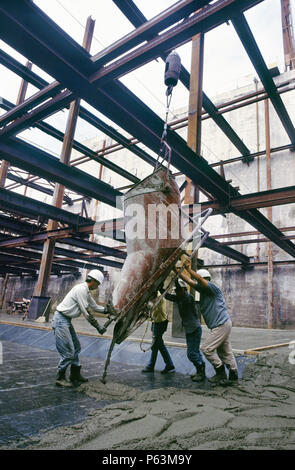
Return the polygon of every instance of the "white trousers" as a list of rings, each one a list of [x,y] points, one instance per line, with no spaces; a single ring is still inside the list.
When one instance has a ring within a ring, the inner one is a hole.
[[[201,346],[201,349],[209,362],[216,368],[221,367],[223,363],[225,365],[230,369],[237,370],[237,365],[235,357],[232,350],[230,339],[230,335],[232,327],[232,323],[229,318],[225,323],[209,331],[209,336]]]

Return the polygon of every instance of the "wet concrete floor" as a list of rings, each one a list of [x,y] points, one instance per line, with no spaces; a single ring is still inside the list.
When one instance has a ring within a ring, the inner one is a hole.
[[[63,389],[55,386],[56,373],[59,356],[55,349],[54,336],[52,330],[40,330],[30,327],[21,327],[14,325],[0,324],[0,338],[2,349],[2,364],[0,364],[0,446],[4,446],[10,442],[24,438],[28,441],[36,435],[61,426],[72,425],[84,421],[90,413],[116,401],[125,400],[124,396],[115,400],[104,399],[100,400],[94,399],[76,389]],[[159,372],[163,368],[162,357],[158,358],[157,369],[154,374],[142,374],[141,371],[148,359],[149,352],[143,353],[136,342],[125,342],[120,345],[116,345],[108,371],[107,381],[133,387],[142,391],[170,387],[181,389],[211,388],[208,382],[201,384],[197,384],[191,381],[189,374],[195,370],[187,359],[185,348],[171,347],[170,352],[176,367],[176,374],[163,375]],[[80,356],[83,373],[91,381],[102,378],[106,355],[111,340],[80,335],[82,350]],[[256,358],[242,355],[237,357],[240,378],[242,376],[245,365]],[[207,376],[213,375],[213,370],[210,364],[206,363],[206,370]]]

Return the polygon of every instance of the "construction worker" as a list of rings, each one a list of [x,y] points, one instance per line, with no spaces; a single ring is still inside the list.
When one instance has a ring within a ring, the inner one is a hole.
[[[150,359],[148,365],[141,371],[144,373],[153,373],[156,362],[159,350],[161,354],[165,363],[165,368],[161,372],[162,374],[166,374],[175,372],[175,368],[173,362],[169,353],[164,343],[163,339],[163,335],[167,329],[168,323],[168,319],[167,314],[164,308],[164,299],[162,299],[157,307],[153,310],[152,315],[152,323],[153,341],[151,349],[151,354]],[[150,300],[151,304],[155,303],[157,299],[157,291]]]
[[[229,369],[229,381],[237,381],[238,377],[237,364],[232,349],[230,341],[230,335],[232,327],[232,323],[228,313],[224,297],[220,289],[215,283],[211,282],[211,275],[207,270],[201,269],[196,272],[191,269],[190,261],[186,261],[185,266],[191,278],[181,273],[180,278],[200,293],[200,310],[206,324],[210,331],[209,336],[202,346],[202,351],[209,362],[214,366],[216,374],[211,378],[208,379],[212,384],[227,383],[227,378],[225,366]]]
[[[196,374],[191,376],[192,380],[198,382],[205,379],[205,364],[200,349],[200,345],[202,333],[202,327],[198,315],[194,297],[187,291],[186,284],[183,280],[177,279],[175,282],[175,294],[171,294],[167,293],[165,296],[166,299],[177,303],[179,312],[185,332],[187,347],[187,358],[193,363],[196,368]]]
[[[103,307],[96,304],[89,291],[97,289],[104,279],[103,273],[99,270],[95,269],[90,271],[85,282],[75,285],[68,293],[63,300],[57,307],[52,320],[52,327],[54,331],[56,342],[56,347],[61,357],[58,367],[56,382],[56,386],[70,387],[74,385],[78,385],[89,380],[81,376],[81,368],[78,355],[81,349],[80,343],[73,326],[71,322],[72,318],[79,317],[82,313],[90,324],[98,330],[102,334],[105,330],[99,326],[98,322],[88,310],[89,307],[95,311],[104,314],[109,314],[108,307]],[[70,383],[66,379],[66,370],[70,364],[71,367],[70,372]]]

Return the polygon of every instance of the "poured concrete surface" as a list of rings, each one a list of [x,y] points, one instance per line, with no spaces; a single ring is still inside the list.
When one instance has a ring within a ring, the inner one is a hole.
[[[240,449],[295,449],[295,418],[294,414],[295,396],[295,366],[289,362],[290,349],[282,348],[262,354],[257,357],[237,355],[240,379],[238,385],[223,387],[213,387],[207,382],[199,384],[192,382],[189,375],[191,369],[184,347],[168,347],[176,366],[176,374],[163,375],[158,371],[163,368],[160,359],[155,374],[142,374],[141,370],[150,353],[141,353],[138,342],[125,342],[118,346],[109,368],[105,386],[100,380],[110,340],[80,334],[82,348],[81,359],[83,374],[89,378],[89,382],[74,389],[62,389],[55,386],[56,367],[59,357],[55,349],[54,337],[50,329],[37,329],[29,325],[24,327],[0,323],[0,338],[3,348],[3,362],[0,367],[0,449],[7,449],[145,449],[149,450]],[[207,377],[213,374],[212,368],[206,363]],[[277,337],[278,344],[287,338]],[[242,335],[246,347],[247,335]],[[260,340],[265,331],[261,330]]]

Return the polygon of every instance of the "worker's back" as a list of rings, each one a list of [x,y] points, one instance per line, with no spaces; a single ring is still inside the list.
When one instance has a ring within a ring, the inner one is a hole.
[[[208,288],[206,289],[199,290],[200,294],[200,307],[201,313],[204,319],[206,324],[209,329],[213,329],[222,324],[228,319],[230,318],[227,309],[225,300],[223,294],[221,290],[217,285],[210,281],[208,281]]]

